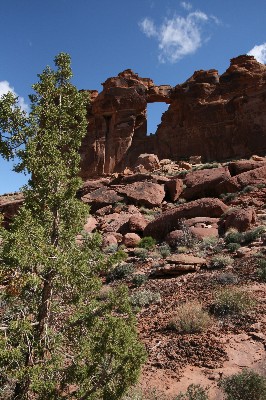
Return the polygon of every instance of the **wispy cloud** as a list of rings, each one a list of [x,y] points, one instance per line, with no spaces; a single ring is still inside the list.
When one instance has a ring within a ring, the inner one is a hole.
[[[183,1],[180,3],[181,7],[182,7],[186,10],[188,11],[192,9],[192,7],[191,3],[184,1]]]
[[[0,97],[4,94],[8,93],[9,91],[13,93],[17,98],[18,96],[18,104],[20,108],[26,112],[28,112],[29,108],[23,97],[20,96],[15,92],[14,87],[11,86],[9,82],[5,80],[6,81],[0,81]]]
[[[248,55],[253,55],[257,60],[258,61],[263,64],[266,64],[266,42],[260,45],[255,45],[248,53]]]
[[[172,63],[176,62],[184,57],[197,51],[207,39],[203,33],[203,25],[207,23],[213,23],[218,24],[218,19],[215,20],[214,16],[209,16],[203,12],[199,11],[191,12],[185,17],[177,15],[172,18],[166,18],[160,26],[155,25],[152,19],[148,18],[144,18],[139,24],[142,31],[149,38],[153,37],[158,41],[159,55],[159,61],[163,63],[167,61]]]

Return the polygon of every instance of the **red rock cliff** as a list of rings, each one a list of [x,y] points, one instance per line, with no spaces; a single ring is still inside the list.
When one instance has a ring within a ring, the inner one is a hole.
[[[131,70],[125,70],[116,77],[107,79],[101,93],[90,91],[92,100],[88,113],[88,133],[83,143],[81,150],[82,161],[81,166],[81,174],[84,179],[90,176],[120,171],[126,167],[132,165],[140,154],[146,152],[154,152],[161,158],[169,158],[176,160],[194,155],[201,155],[204,161],[219,160],[238,157],[247,157],[253,154],[266,154],[266,66],[256,61],[253,56],[244,55],[231,60],[230,66],[225,73],[219,76],[218,71],[214,70],[204,71],[197,71],[184,83],[173,88],[168,85],[156,86],[150,78],[141,78]],[[161,123],[155,135],[147,136],[147,126],[146,113],[147,103],[164,102],[170,104],[169,109],[163,114]]]

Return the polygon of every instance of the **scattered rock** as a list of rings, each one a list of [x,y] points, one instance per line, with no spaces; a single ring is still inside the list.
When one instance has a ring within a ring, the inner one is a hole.
[[[159,206],[162,202],[165,196],[164,188],[160,185],[155,183],[147,182],[138,182],[129,184],[122,188],[117,191],[126,196],[132,201],[136,204],[151,207]]]
[[[94,190],[94,191],[87,194],[80,199],[85,203],[89,204],[91,207],[91,211],[94,212],[99,209],[108,205],[123,201],[124,199],[123,197],[118,195],[116,191],[105,187],[101,187],[101,188]]]
[[[159,160],[157,155],[153,154],[141,154],[136,161],[135,166],[142,165],[146,171],[153,171],[157,169],[159,169],[160,165]]]
[[[205,217],[210,217],[214,218],[219,217],[228,210],[228,206],[225,205],[222,201],[218,199],[207,198],[203,198],[187,203],[183,204],[175,208],[165,212],[159,217],[149,223],[146,227],[144,231],[144,236],[151,236],[156,239],[161,240],[165,238],[168,233],[175,230],[179,228],[180,219],[184,218]]]
[[[123,244],[127,247],[129,248],[133,248],[137,247],[141,239],[140,236],[135,233],[126,233],[124,236],[123,240]]]
[[[183,182],[181,179],[175,178],[177,179],[172,179],[165,183],[165,190],[166,194],[170,200],[170,201],[175,202],[180,196],[183,190]]]
[[[228,229],[233,228],[240,232],[244,232],[252,227],[257,221],[256,213],[254,209],[249,207],[244,209],[240,208],[234,208],[229,210],[221,219],[219,223],[219,227],[222,232],[226,232]]]

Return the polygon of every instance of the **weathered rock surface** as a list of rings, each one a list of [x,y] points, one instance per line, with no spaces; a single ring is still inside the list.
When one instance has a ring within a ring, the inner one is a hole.
[[[231,161],[228,165],[228,168],[232,177],[233,176],[258,168],[259,168],[265,165],[266,165],[266,158],[265,161],[244,160],[243,160],[232,162]]]
[[[0,197],[0,214],[3,214],[4,219],[3,220],[3,226],[7,228],[23,203],[24,199],[22,194],[20,193],[13,193],[15,194],[4,195]]]
[[[156,277],[165,276],[170,276],[177,275],[181,273],[195,271],[199,270],[202,266],[206,265],[206,259],[185,254],[176,254],[166,258],[166,264],[152,272],[152,276]]]
[[[141,239],[139,235],[138,234],[129,232],[125,234],[123,239],[123,243],[126,247],[131,248],[137,247]]]
[[[233,181],[229,172],[228,168],[221,167],[221,168],[204,169],[198,171],[194,171],[187,174],[184,179],[184,183],[186,187],[182,194],[182,197],[188,200],[192,200],[197,198],[210,196],[211,197],[219,196],[222,192],[234,192],[238,191],[239,187],[238,183]]]
[[[141,165],[145,168],[144,169],[151,172],[159,168],[160,166],[158,156],[153,154],[141,154],[136,161],[135,166]]]
[[[243,188],[248,185],[263,184],[265,183],[266,175],[266,165],[249,171],[247,171],[235,176],[233,179],[237,185],[238,184],[241,188]]]
[[[122,194],[128,196],[126,197],[138,205],[142,205],[150,207],[159,206],[162,202],[165,196],[165,192],[163,186],[155,183],[149,182],[135,182],[127,185],[122,188],[118,189],[118,192]]]
[[[229,68],[220,76],[216,70],[197,71],[184,83],[173,88],[168,85],[156,86],[151,79],[140,77],[131,70],[125,70],[116,77],[110,78],[104,83],[102,92],[89,91],[92,101],[88,109],[88,133],[83,142],[81,150],[81,175],[84,180],[90,176],[123,170],[134,165],[140,154],[154,153],[161,159],[179,160],[197,155],[205,161],[244,157],[249,157],[253,154],[264,155],[266,151],[266,116],[265,112],[266,80],[266,66],[256,61],[253,56],[243,55],[232,59]],[[147,103],[164,102],[170,104],[169,108],[162,116],[162,120],[155,135],[147,135],[147,120],[146,115]]]
[[[165,183],[165,191],[171,201],[175,202],[180,196],[183,191],[183,182],[181,179],[175,178],[177,179],[172,179]]]
[[[100,187],[100,188],[93,191],[87,194],[81,198],[83,202],[89,204],[91,207],[93,212],[99,209],[108,205],[113,204],[120,201],[123,201],[124,199],[123,197],[118,195],[116,191],[109,189],[105,187]]]
[[[179,228],[180,219],[184,218],[205,217],[210,217],[214,218],[219,217],[229,208],[222,201],[218,199],[207,198],[203,198],[182,205],[175,208],[164,213],[159,217],[149,223],[146,227],[144,231],[144,236],[151,236],[159,240],[165,238],[168,233],[175,230]]]
[[[243,209],[239,208],[228,210],[228,211],[221,220],[220,219],[219,226],[221,231],[226,231],[231,228],[233,228],[240,232],[244,232],[252,227],[257,221],[257,217],[254,208],[248,207],[250,208]]]

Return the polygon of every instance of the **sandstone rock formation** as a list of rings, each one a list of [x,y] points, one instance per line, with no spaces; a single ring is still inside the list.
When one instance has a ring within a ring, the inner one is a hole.
[[[128,167],[134,166],[139,156],[144,153],[155,153],[160,159],[167,158],[173,160],[188,159],[192,156],[199,156],[205,161],[244,157],[249,157],[253,154],[264,155],[266,151],[266,116],[265,112],[266,90],[266,66],[256,61],[253,56],[244,55],[232,59],[229,68],[220,76],[216,70],[197,71],[185,83],[172,87],[168,85],[156,86],[151,79],[140,77],[130,69],[122,72],[116,77],[107,79],[103,84],[103,92],[90,91],[91,103],[88,109],[88,133],[82,144],[81,153],[81,175],[84,180],[92,176],[121,171]],[[162,116],[162,120],[155,135],[147,136],[147,119],[146,115],[147,103],[162,102],[170,104],[169,108]]]

